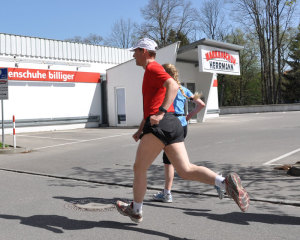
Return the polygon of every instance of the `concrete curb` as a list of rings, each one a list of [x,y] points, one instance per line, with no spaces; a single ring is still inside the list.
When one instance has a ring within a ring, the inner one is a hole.
[[[292,104],[278,104],[262,105],[258,105],[240,106],[236,106],[220,107],[220,115],[233,114],[255,113],[272,112],[277,112],[296,111],[300,111],[300,105],[299,103],[296,103]]]
[[[13,147],[7,147],[9,148],[0,149],[0,154],[9,154],[22,153],[26,153],[30,152],[30,150],[26,148],[21,147],[17,147],[15,150]]]

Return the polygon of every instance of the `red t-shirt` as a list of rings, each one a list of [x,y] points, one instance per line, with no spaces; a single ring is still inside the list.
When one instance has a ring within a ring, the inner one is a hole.
[[[159,108],[162,104],[165,97],[166,89],[163,85],[166,80],[172,77],[170,77],[170,76],[164,69],[161,65],[154,61],[155,62],[150,62],[146,67],[144,75],[142,89],[143,97],[143,101],[144,119],[145,119],[151,115],[152,115],[156,114],[159,110]],[[173,104],[169,107],[168,112],[174,112],[174,108]]]

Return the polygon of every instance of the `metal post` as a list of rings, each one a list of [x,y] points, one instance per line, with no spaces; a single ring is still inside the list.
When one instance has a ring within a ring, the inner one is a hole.
[[[1,100],[1,104],[2,114],[2,148],[5,148],[4,131],[4,113],[3,100]]]
[[[16,148],[16,139],[15,124],[15,115],[13,115],[13,146],[15,150]]]

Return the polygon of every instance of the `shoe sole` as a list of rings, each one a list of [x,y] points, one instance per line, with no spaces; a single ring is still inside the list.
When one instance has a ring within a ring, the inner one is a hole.
[[[247,192],[242,186],[240,178],[236,173],[232,173],[226,177],[226,189],[227,195],[231,197],[237,204],[241,210],[242,212],[246,212],[249,206],[249,202],[250,202],[248,193]]]
[[[168,203],[172,203],[172,200],[167,200],[157,199],[153,198],[154,201]]]
[[[138,223],[142,222],[143,218],[143,217],[139,219],[134,218],[129,215],[128,215],[123,211],[122,210],[118,205],[116,202],[116,208],[117,210],[121,215],[129,217],[133,222]]]

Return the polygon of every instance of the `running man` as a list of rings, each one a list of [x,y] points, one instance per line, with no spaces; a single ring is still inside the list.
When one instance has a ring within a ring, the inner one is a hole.
[[[117,210],[123,215],[130,217],[131,220],[137,223],[141,222],[143,219],[142,209],[144,197],[147,189],[147,170],[162,150],[164,150],[179,176],[184,179],[197,181],[214,186],[215,185],[227,192],[228,196],[234,199],[241,211],[245,212],[249,206],[249,196],[245,189],[242,187],[240,178],[236,173],[232,173],[224,178],[206,167],[194,165],[190,163],[184,143],[184,136],[183,129],[180,122],[174,113],[174,109],[173,102],[177,94],[179,86],[170,75],[166,72],[162,66],[155,61],[157,45],[153,40],[147,38],[143,38],[131,49],[134,53],[133,57],[135,58],[137,66],[142,66],[145,70],[142,88],[144,117],[137,132],[132,136],[136,141],[140,140],[133,169],[134,171],[133,194],[133,201],[129,204],[119,200],[116,203]]]

